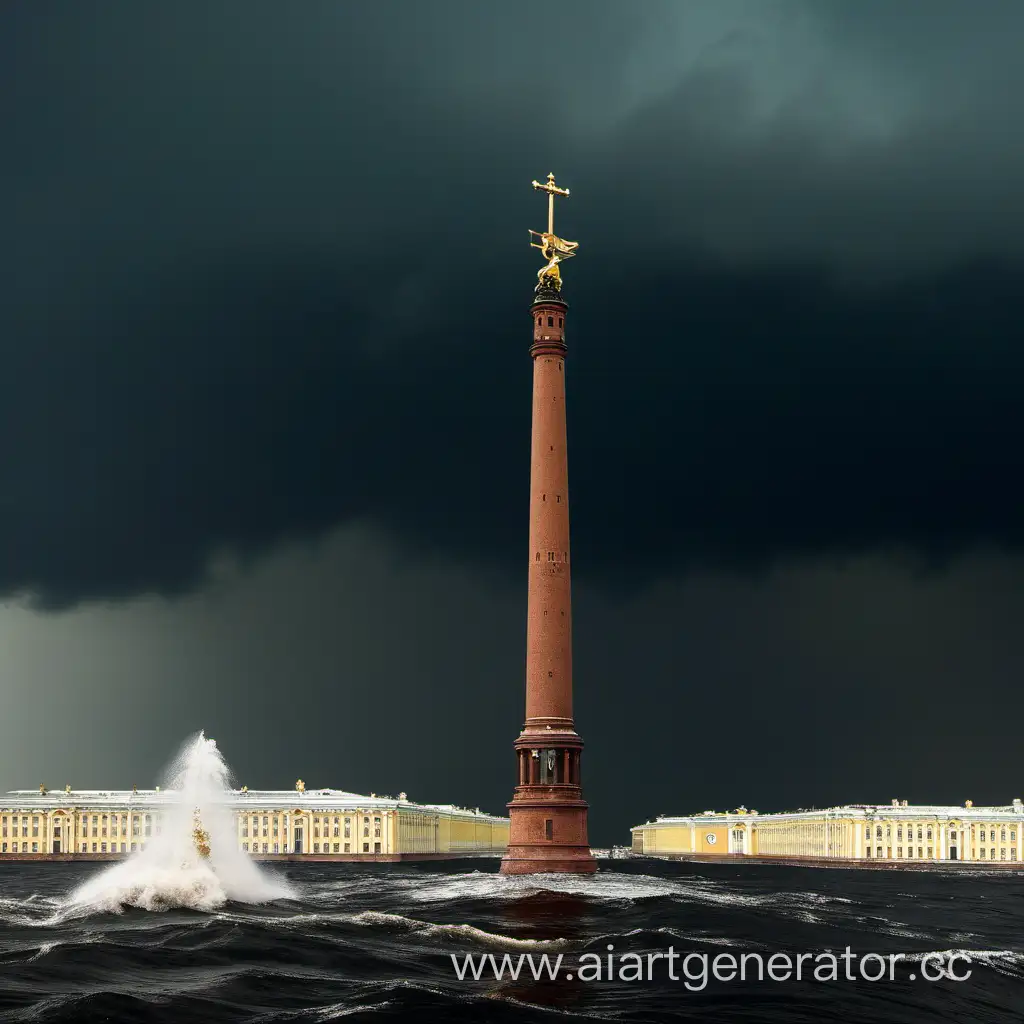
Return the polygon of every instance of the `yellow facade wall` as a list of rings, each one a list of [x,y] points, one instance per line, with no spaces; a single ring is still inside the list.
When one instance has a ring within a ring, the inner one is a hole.
[[[753,856],[808,859],[913,862],[967,861],[1007,864],[1024,863],[1024,806],[1019,802],[998,808],[908,806],[864,806],[766,815],[753,812],[711,813],[649,822],[632,829],[632,851],[655,856],[695,854],[708,857]]]
[[[402,803],[392,807],[370,804],[360,807],[303,807],[297,802],[268,806],[263,802],[245,806],[242,798],[235,812],[235,829],[239,850],[259,857],[279,855],[358,856],[502,854],[508,845],[509,820],[462,809]],[[98,806],[74,804],[46,806],[44,793],[34,806],[21,795],[20,806],[4,805],[0,794],[0,856],[89,855],[126,855],[136,851],[160,834],[163,809],[167,803],[138,806],[145,800],[144,794],[125,794],[124,805],[107,798]]]

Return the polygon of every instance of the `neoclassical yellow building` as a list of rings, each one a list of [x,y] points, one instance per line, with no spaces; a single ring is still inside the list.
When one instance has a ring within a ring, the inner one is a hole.
[[[411,802],[403,792],[397,798],[361,795],[330,789],[307,790],[301,781],[294,791],[233,791],[228,802],[235,819],[239,849],[258,858],[370,860],[436,859],[503,854],[508,842],[509,819],[453,805],[430,805]],[[0,796],[0,859],[111,859],[140,850],[161,830],[164,813],[177,801],[176,793],[158,790],[104,791],[50,791],[41,786],[39,791],[13,791]]]
[[[893,800],[890,805],[854,805],[764,815],[742,807],[730,812],[709,811],[686,817],[663,817],[631,828],[633,853],[666,858],[752,857],[883,863],[966,861],[1005,864],[1020,863],[1024,858],[1024,804],[1017,798],[1008,806],[975,807],[969,799],[963,806],[909,805],[907,801]]]

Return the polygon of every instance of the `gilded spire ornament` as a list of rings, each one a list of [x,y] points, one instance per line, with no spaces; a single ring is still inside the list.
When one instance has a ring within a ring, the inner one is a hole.
[[[538,290],[546,285],[560,291],[561,283],[559,264],[576,255],[579,242],[563,240],[554,233],[554,201],[556,196],[566,197],[570,196],[570,190],[556,185],[554,173],[549,173],[546,183],[532,180],[533,189],[548,193],[548,226],[546,232],[529,231],[531,236],[536,236],[540,241],[530,241],[531,246],[539,249],[548,262],[538,273]]]
[[[209,858],[211,851],[209,834],[203,827],[200,815],[200,810],[196,808],[193,814],[193,828],[192,835],[193,843],[197,852],[201,858]]]

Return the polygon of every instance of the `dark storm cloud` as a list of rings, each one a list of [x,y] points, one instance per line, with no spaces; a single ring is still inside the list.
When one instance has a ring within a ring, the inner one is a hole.
[[[974,543],[1019,544],[1022,494],[1012,467],[1022,436],[1018,409],[1022,147],[1017,133],[1019,8],[993,4],[983,20],[962,21],[966,4],[849,15],[850,5],[601,5],[462,5],[203,6],[21,9],[5,18],[0,123],[11,159],[0,173],[9,226],[0,321],[0,534],[5,542],[0,589],[31,591],[47,604],[192,586],[216,549],[253,554],[284,538],[311,536],[356,517],[387,526],[408,545],[518,565],[523,548],[529,419],[526,309],[535,264],[524,238],[545,214],[525,183],[553,168],[574,190],[559,223],[584,244],[566,274],[571,313],[570,429],[577,566],[592,579],[640,578],[707,561],[749,566],[783,555],[907,546],[931,558]]]

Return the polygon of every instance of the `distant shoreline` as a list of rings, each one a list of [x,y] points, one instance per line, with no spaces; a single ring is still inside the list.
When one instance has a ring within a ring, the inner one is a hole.
[[[251,855],[250,860],[260,863],[314,863],[335,862],[368,864],[425,861],[448,861],[478,859],[499,859],[503,854],[484,851],[467,851],[465,852],[386,854],[281,854]],[[25,863],[75,863],[118,862],[131,858],[131,853],[111,853],[40,854],[16,853],[0,854],[0,865],[6,862]]]
[[[829,858],[761,856],[756,855],[656,854],[632,854],[628,859],[633,861],[648,860],[695,863],[728,866],[747,864],[824,868],[854,870],[887,871],[958,872],[962,871],[999,873],[1006,871],[1024,872],[1024,861],[955,861],[843,859]]]

